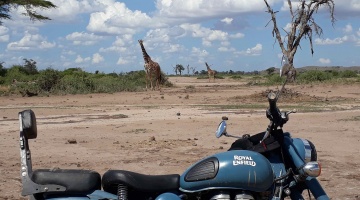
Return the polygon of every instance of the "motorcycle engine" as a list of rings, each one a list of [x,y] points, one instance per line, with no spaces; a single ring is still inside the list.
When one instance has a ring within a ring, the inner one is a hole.
[[[225,192],[221,192],[213,196],[210,200],[255,200],[255,199],[251,194],[244,192],[235,194],[233,199],[232,199],[230,194]]]

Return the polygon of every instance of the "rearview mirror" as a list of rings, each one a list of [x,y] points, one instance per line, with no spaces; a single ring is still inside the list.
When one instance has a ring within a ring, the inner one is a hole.
[[[25,138],[30,139],[35,139],[37,136],[37,127],[35,113],[31,110],[26,110],[19,112],[19,116],[20,130],[25,137]]]
[[[216,136],[217,138],[221,137],[221,136],[226,134],[226,127],[227,125],[225,120],[224,120],[219,124],[218,128],[216,132]]]

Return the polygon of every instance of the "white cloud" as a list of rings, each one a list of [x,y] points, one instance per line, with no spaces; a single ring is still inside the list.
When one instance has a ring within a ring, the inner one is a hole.
[[[352,24],[347,24],[343,30],[345,33],[351,33],[353,29],[351,25]]]
[[[244,13],[256,11],[263,11],[265,7],[264,2],[260,1],[236,0],[229,0],[219,3],[219,0],[194,1],[195,0],[156,0],[156,6],[158,10],[158,15],[162,17],[171,17],[171,19],[178,18],[202,18],[208,16],[219,16],[228,15],[231,13]]]
[[[75,63],[79,63],[77,64],[87,62],[91,60],[91,58],[89,57],[83,58],[79,55],[78,54],[76,60],[75,58]]]
[[[63,51],[62,54],[69,55],[75,55],[76,53],[74,51],[70,50],[66,51]]]
[[[133,36],[130,34],[124,34],[120,36],[116,36],[115,40],[110,47],[101,47],[99,50],[99,52],[112,52],[110,51],[119,52],[128,52],[129,50],[129,46],[131,46],[134,42]]]
[[[319,38],[315,39],[315,44],[322,45],[332,45],[341,44],[349,40],[349,37],[348,36],[345,36],[341,37],[340,39],[340,37],[332,39],[327,38],[325,39],[321,39]]]
[[[243,38],[245,35],[242,33],[235,33],[237,34],[232,34],[228,36],[231,38],[238,39],[239,38]]]
[[[235,49],[233,48],[224,47],[220,47],[219,46],[218,51],[223,52],[235,51]]]
[[[8,42],[10,38],[10,36],[8,35],[0,35],[0,42]]]
[[[33,35],[27,32],[26,31],[24,37],[17,42],[12,42],[7,45],[7,49],[10,50],[24,50],[41,49],[45,49],[52,48],[56,46],[56,43],[51,43],[47,41],[46,42],[46,38],[38,34],[33,34]]]
[[[224,22],[226,24],[230,25],[232,23],[233,19],[234,18],[225,18],[220,21]]]
[[[0,26],[0,42],[8,42],[10,38],[9,33],[8,35],[9,30],[8,28],[4,26]]]
[[[262,44],[256,44],[255,47],[249,48],[247,50],[239,52],[240,55],[252,56],[256,56],[261,55],[262,49]]]
[[[205,50],[201,50],[200,48],[192,47],[192,52],[191,50],[192,56],[199,57],[205,57],[209,55],[209,53]]]
[[[122,65],[130,63],[129,62],[129,61],[121,57],[120,57],[117,62],[117,65]]]
[[[347,16],[358,15],[359,17],[360,11],[360,1],[356,0],[342,0],[340,1],[336,1],[335,7],[335,13],[337,13],[341,14],[342,17]]]
[[[285,27],[284,28],[285,31],[290,32],[292,28],[292,24],[291,23],[287,23]]]
[[[103,11],[91,13],[89,23],[87,27],[87,30],[98,33],[119,34],[134,34],[143,28],[148,27],[156,27],[158,22],[151,19],[147,14],[137,10],[133,11],[127,8],[125,4],[120,2],[113,2],[113,3],[106,5],[106,7]]]
[[[98,36],[93,33],[75,32],[66,36],[66,39],[73,42],[74,45],[92,45],[103,39],[103,37],[102,36]]]
[[[99,53],[95,53],[94,55],[93,53],[92,62],[94,64],[96,64],[101,62],[104,61],[103,55],[102,57]]]
[[[325,64],[330,64],[331,62],[331,60],[329,59],[324,58],[320,58],[319,61],[320,63]]]
[[[184,48],[182,45],[178,44],[169,44],[168,49],[167,47],[164,51],[164,53],[171,53],[178,52],[185,49]]]
[[[203,27],[199,24],[182,24],[181,27],[189,33],[192,37],[197,38],[201,38],[202,40],[202,44],[205,46],[212,46],[213,41],[221,41],[219,42],[227,41],[230,37],[233,38],[240,38],[245,36],[241,33],[239,33],[232,35],[230,35],[226,32],[219,30],[213,30],[209,28]]]
[[[112,1],[104,1],[82,0],[51,0],[57,7],[53,9],[43,10],[39,10],[38,12],[45,15],[46,16],[48,16],[55,21],[74,21],[77,17],[78,15],[83,13],[87,13],[100,10],[104,8],[108,4],[112,4]]]

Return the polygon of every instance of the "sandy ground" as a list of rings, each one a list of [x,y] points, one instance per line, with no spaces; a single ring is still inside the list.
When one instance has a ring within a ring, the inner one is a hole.
[[[222,116],[229,116],[228,130],[232,135],[254,134],[265,130],[268,123],[265,113],[267,105],[266,98],[261,94],[269,88],[262,86],[248,86],[244,80],[238,81],[223,79],[214,83],[189,77],[169,77],[176,87],[171,88],[162,88],[161,92],[157,91],[131,92],[124,92],[112,94],[95,94],[40,97],[0,97],[0,149],[0,199],[24,199],[21,197],[18,112],[30,108],[36,113],[38,125],[38,138],[30,141],[33,168],[92,169],[102,174],[109,169],[124,169],[146,174],[156,174],[181,173],[194,162],[206,156],[228,149],[235,139],[224,137],[217,139],[214,134]],[[298,108],[298,112],[290,116],[290,120],[283,129],[292,133],[293,137],[300,137],[309,139],[317,146],[318,158],[323,167],[322,175],[318,178],[331,199],[360,199],[360,85],[325,85],[288,85],[294,95],[288,99],[280,97],[279,107],[286,109]],[[70,145],[69,140],[77,141]]]

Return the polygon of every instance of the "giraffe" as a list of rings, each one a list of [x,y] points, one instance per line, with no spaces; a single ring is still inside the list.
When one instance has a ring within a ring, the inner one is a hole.
[[[149,55],[147,53],[143,44],[143,40],[138,40],[139,43],[141,47],[145,64],[144,65],[145,70],[146,74],[146,89],[148,89],[148,81],[150,81],[150,87],[153,91],[155,88],[153,87],[153,83],[152,74],[154,74],[156,79],[156,86],[160,91],[160,86],[159,86],[161,79],[161,71],[160,66],[157,62],[153,61]]]
[[[215,83],[215,77],[216,71],[211,69],[210,68],[208,64],[207,63],[206,61],[205,63],[207,68],[209,78],[209,82],[210,82],[212,78]]]

